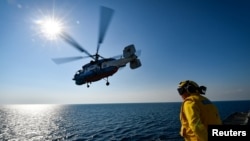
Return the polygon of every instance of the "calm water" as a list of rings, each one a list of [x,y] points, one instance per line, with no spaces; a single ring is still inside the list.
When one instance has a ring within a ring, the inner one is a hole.
[[[102,141],[106,140],[121,141],[164,141],[169,140],[178,141],[183,139],[179,135],[180,122],[179,121],[179,112],[181,103],[149,103],[147,104],[108,104],[86,105],[4,105],[0,106],[0,141],[31,141],[38,140],[36,141],[52,140],[57,141],[61,140],[78,141]],[[224,118],[235,111],[250,111],[250,101],[235,101],[233,102],[215,102],[219,109],[222,118]]]

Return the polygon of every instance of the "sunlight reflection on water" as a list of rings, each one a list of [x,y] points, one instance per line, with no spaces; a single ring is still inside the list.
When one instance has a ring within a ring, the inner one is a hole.
[[[58,130],[58,126],[56,124],[58,115],[58,111],[60,111],[60,107],[56,105],[40,105],[36,104],[38,105],[8,105],[1,107],[0,112],[1,113],[0,118],[1,123],[0,128],[0,139],[7,140],[13,140],[11,141],[18,140],[47,140],[52,136],[54,131]]]
[[[84,140],[92,141],[115,140],[119,141],[124,140],[147,140],[158,141],[175,140],[179,141],[180,139],[178,132],[178,112],[180,103],[173,103],[167,104],[161,103],[157,104],[151,103],[153,104],[110,104],[76,105],[4,105],[0,106],[0,141],[58,141],[65,140],[69,141]]]
[[[178,141],[183,140],[179,134],[180,127],[179,114],[181,103],[146,103],[142,104],[114,104],[66,105],[0,105],[0,141],[59,141],[63,140],[72,141],[95,141],[112,140],[116,141],[129,140],[140,140],[163,141]],[[249,101],[236,101],[234,102],[215,102],[222,116],[222,117],[236,111],[249,111]]]

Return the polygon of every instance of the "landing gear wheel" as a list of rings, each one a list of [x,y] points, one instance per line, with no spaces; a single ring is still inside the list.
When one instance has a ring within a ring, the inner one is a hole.
[[[107,86],[109,86],[110,82],[109,84],[108,78],[108,77],[105,79],[105,78],[103,79],[106,80],[106,85]]]
[[[91,85],[87,84],[87,88],[89,88],[89,86]]]
[[[106,82],[106,84],[108,87],[110,83],[108,82]]]

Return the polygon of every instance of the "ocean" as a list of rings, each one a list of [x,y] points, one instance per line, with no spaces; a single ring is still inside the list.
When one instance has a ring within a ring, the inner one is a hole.
[[[56,105],[41,105],[37,104],[25,105],[0,105],[0,141],[170,141],[182,141],[182,139],[179,135],[180,123],[179,118],[179,114],[181,103],[179,102],[173,102],[169,103],[144,103],[122,104],[102,104]],[[218,108],[222,119],[224,119],[230,114],[237,111],[242,112],[248,112],[250,109],[250,101],[224,101],[222,102],[214,102]]]

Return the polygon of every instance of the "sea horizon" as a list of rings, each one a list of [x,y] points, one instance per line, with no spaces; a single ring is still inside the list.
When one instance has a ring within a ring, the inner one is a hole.
[[[6,103],[4,104],[0,103],[0,107],[2,105],[95,105],[102,104],[100,105],[105,104],[152,104],[156,103],[154,104],[163,103],[181,103],[184,101],[168,101],[170,102],[166,101],[168,102],[112,102],[108,103],[110,102],[98,103]],[[234,102],[240,101],[238,102],[243,101],[250,101],[250,99],[248,100],[211,100],[209,101],[216,102],[232,102],[236,101]]]
[[[55,141],[65,140],[72,141],[100,141],[104,140],[121,141],[169,141],[167,140],[176,141],[180,141],[184,139],[179,135],[180,127],[179,115],[181,104],[181,102],[151,102],[149,103],[115,103],[81,104],[16,104],[0,105],[0,140],[9,140],[46,141],[50,140]],[[213,102],[218,108],[222,119],[224,119],[232,113],[235,112],[245,112],[250,110],[250,100],[246,100],[242,101],[231,101]]]

